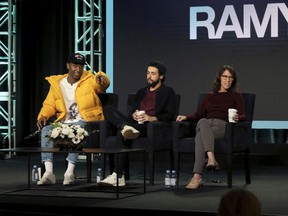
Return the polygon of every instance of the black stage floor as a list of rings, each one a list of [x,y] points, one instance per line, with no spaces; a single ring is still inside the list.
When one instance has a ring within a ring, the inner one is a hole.
[[[226,174],[225,167],[220,171],[215,173],[205,172],[205,185],[202,189],[194,191],[186,190],[184,187],[191,176],[191,172],[193,164],[193,158],[185,160],[181,165],[179,188],[164,188],[164,176],[167,166],[166,159],[156,164],[156,180],[155,185],[150,186],[147,181],[145,194],[140,193],[143,189],[143,173],[140,166],[137,162],[131,162],[131,180],[126,181],[127,187],[120,190],[119,199],[116,199],[115,188],[112,189],[100,188],[95,184],[95,172],[100,163],[96,160],[93,161],[92,182],[88,184],[85,179],[86,175],[85,160],[79,160],[75,172],[77,179],[73,186],[62,186],[63,176],[65,169],[64,158],[55,157],[55,165],[54,169],[57,179],[56,185],[46,186],[42,187],[31,184],[31,190],[26,190],[27,186],[27,156],[23,155],[13,156],[9,159],[0,160],[0,214],[6,213],[10,215],[82,215],[89,211],[98,214],[100,209],[108,213],[116,212],[119,213],[151,213],[161,213],[166,211],[175,212],[179,215],[216,215],[217,209],[221,196],[229,190],[226,186]],[[233,178],[233,188],[243,187],[255,193],[262,203],[262,213],[267,216],[270,215],[278,216],[288,215],[288,171],[287,164],[275,163],[274,165],[256,162],[252,162],[252,185],[245,185],[244,172],[240,164],[235,164]],[[39,158],[35,156],[37,158],[32,158],[33,163],[39,164]],[[272,157],[266,156],[270,162]]]

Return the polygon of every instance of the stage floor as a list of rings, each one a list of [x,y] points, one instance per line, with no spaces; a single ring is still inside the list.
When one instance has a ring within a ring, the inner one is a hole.
[[[129,197],[121,197],[116,200],[113,194],[96,191],[92,192],[82,190],[85,186],[95,189],[96,169],[100,164],[98,160],[93,161],[92,182],[88,184],[85,179],[86,173],[85,160],[80,160],[76,167],[75,172],[77,178],[75,185],[71,186],[74,191],[70,191],[69,186],[63,190],[62,182],[65,169],[64,157],[56,157],[54,169],[57,179],[56,185],[36,188],[40,186],[31,185],[32,190],[28,191],[22,189],[27,187],[27,157],[24,155],[21,156],[13,156],[10,159],[0,160],[0,213],[5,212],[10,215],[29,215],[33,214],[38,215],[81,215],[89,210],[95,211],[96,214],[98,209],[103,209],[108,212],[129,213],[144,211],[151,212],[176,211],[178,215],[190,214],[197,215],[216,215],[218,206],[221,196],[229,190],[226,185],[226,173],[225,166],[220,172],[205,172],[204,188],[195,191],[187,190],[184,187],[189,180],[193,164],[185,160],[181,165],[179,188],[165,188],[164,183],[165,170],[167,169],[168,163],[162,161],[156,164],[156,177],[155,185],[151,186],[147,180],[146,193]],[[272,165],[267,164],[261,165],[254,163],[252,165],[252,184],[245,186],[244,169],[239,165],[234,166],[233,183],[234,188],[242,187],[251,191],[257,195],[262,204],[262,211],[263,215],[288,215],[287,199],[288,189],[288,170],[287,165],[276,164]],[[127,181],[128,186],[133,187],[144,179],[137,162],[131,162],[131,180]],[[32,162],[39,164],[39,159],[37,156]],[[16,190],[20,190],[17,192],[10,192]],[[222,183],[213,183],[218,181]]]

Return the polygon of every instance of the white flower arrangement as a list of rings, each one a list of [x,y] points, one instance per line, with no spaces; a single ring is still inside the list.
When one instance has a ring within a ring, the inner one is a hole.
[[[83,128],[78,125],[63,124],[63,123],[58,122],[56,123],[52,123],[53,129],[49,131],[48,136],[55,144],[59,146],[60,145],[80,145],[84,143],[87,136],[89,135],[87,131]]]

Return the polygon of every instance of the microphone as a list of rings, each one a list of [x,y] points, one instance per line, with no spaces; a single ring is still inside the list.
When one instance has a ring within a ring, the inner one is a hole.
[[[40,130],[38,130],[33,133],[25,137],[24,138],[24,139],[28,139],[33,137],[37,135],[42,131]]]

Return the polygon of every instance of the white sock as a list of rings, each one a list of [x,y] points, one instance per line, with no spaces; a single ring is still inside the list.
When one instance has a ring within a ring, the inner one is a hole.
[[[68,162],[68,164],[67,169],[65,173],[73,174],[74,172],[75,164],[74,164],[70,162]]]
[[[45,171],[47,171],[53,173],[53,163],[50,161],[45,161],[44,163],[45,167]]]

